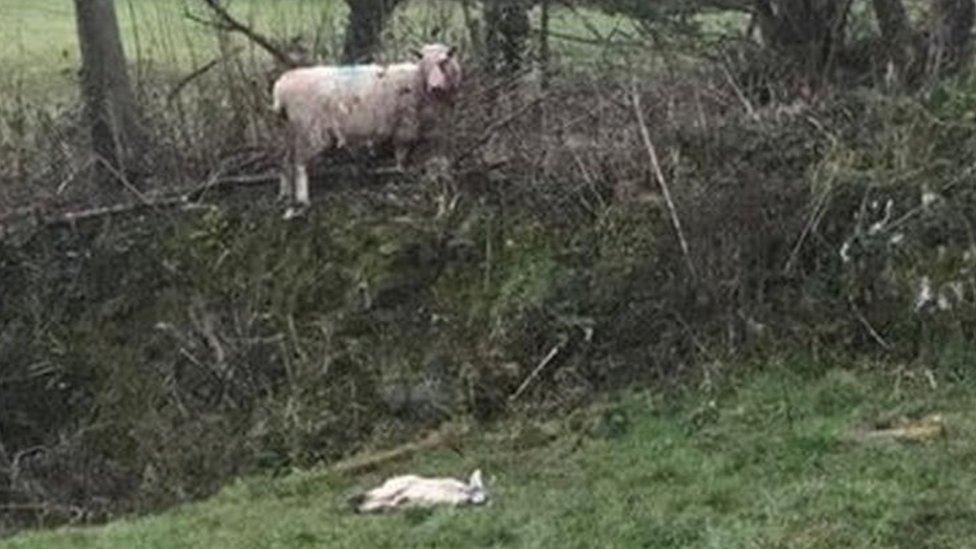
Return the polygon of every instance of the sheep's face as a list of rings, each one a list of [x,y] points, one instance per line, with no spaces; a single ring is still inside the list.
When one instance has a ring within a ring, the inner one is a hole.
[[[483,484],[481,471],[479,470],[474,471],[474,472],[469,479],[467,489],[467,496],[470,503],[474,505],[481,505],[486,503],[488,499],[488,496]]]
[[[456,49],[442,44],[430,44],[423,47],[417,54],[419,58],[418,62],[424,81],[426,95],[439,102],[452,103],[461,82],[462,72],[456,54]]]

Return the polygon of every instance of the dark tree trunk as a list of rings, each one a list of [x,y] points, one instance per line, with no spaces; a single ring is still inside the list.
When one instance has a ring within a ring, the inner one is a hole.
[[[342,61],[347,64],[368,62],[372,60],[379,43],[381,34],[389,18],[397,6],[403,0],[345,0],[350,10],[344,41]]]
[[[933,0],[934,9],[929,28],[914,29],[903,0],[873,0],[873,6],[880,31],[889,74],[893,72],[899,83],[910,84],[925,76],[935,77],[957,71],[971,57],[972,28],[976,18],[976,3],[972,0]]]
[[[835,54],[844,45],[846,20],[851,4],[851,0],[755,0],[754,9],[763,39],[768,47],[792,59],[804,73],[814,77],[828,76]]]
[[[522,68],[527,50],[530,27],[528,13],[531,3],[527,0],[485,0],[483,8],[485,25],[485,50],[489,68],[497,74],[513,74]]]
[[[873,0],[873,7],[882,38],[886,44],[893,48],[904,48],[908,46],[911,35],[911,22],[902,0]]]
[[[972,30],[976,16],[976,3],[972,0],[935,0],[935,16],[932,26],[929,30],[926,46],[926,74],[933,75],[952,73],[958,70],[971,57]]]
[[[873,0],[873,7],[881,36],[882,54],[882,60],[885,66],[885,81],[888,86],[904,84],[911,80],[911,73],[916,71],[917,64],[916,60],[917,48],[915,44],[914,34],[910,18],[902,0]]]
[[[131,168],[145,149],[146,139],[129,79],[113,0],[75,0],[76,20],[82,60],[81,81],[81,91],[92,140],[93,152],[113,169],[123,173]]]
[[[544,91],[548,86],[548,80],[550,64],[550,45],[549,41],[550,19],[550,0],[541,0],[540,31],[539,40],[539,50],[538,57],[541,74],[541,87]]]

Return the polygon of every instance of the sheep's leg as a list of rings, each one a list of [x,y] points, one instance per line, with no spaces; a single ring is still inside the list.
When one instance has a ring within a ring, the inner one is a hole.
[[[398,144],[395,149],[396,169],[397,171],[402,173],[406,171],[406,167],[411,153],[411,146],[407,144]]]
[[[296,180],[295,194],[296,202],[301,206],[306,207],[310,205],[308,185],[308,177],[306,164],[300,163],[295,165],[296,173],[295,182]]]
[[[308,185],[308,180],[307,165],[303,162],[294,164],[295,175],[294,179],[295,203],[292,207],[289,207],[284,216],[285,219],[290,219],[301,216],[308,208],[310,204]]]
[[[279,191],[276,199],[280,202],[290,202],[293,192],[292,184],[293,176],[293,171],[291,162],[286,162],[282,167],[279,180]]]

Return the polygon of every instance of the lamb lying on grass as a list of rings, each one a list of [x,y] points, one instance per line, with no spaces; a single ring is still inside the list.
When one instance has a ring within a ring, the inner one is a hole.
[[[488,495],[483,485],[481,471],[475,470],[467,483],[453,478],[426,478],[413,475],[396,476],[387,480],[379,487],[352,498],[351,502],[357,512],[363,513],[380,512],[405,507],[431,507],[439,505],[461,506],[468,505],[480,505],[487,502]]]

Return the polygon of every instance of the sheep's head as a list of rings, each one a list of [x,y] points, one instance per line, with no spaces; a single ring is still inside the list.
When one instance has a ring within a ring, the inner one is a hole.
[[[473,472],[468,481],[467,494],[469,502],[474,505],[481,505],[487,502],[488,496],[483,484],[481,471],[478,469]]]
[[[419,58],[418,63],[424,82],[425,95],[439,102],[452,103],[461,83],[462,73],[456,54],[456,48],[440,44],[428,44],[414,54]]]

